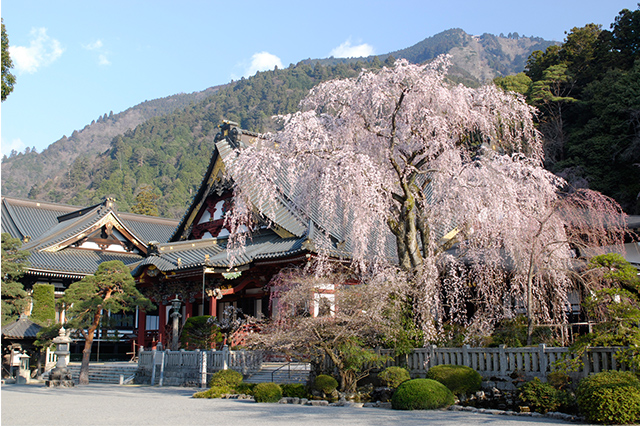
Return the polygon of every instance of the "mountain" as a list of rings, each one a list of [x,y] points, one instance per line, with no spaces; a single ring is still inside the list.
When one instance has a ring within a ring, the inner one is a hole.
[[[202,100],[216,92],[222,86],[217,86],[189,94],[182,93],[141,103],[115,115],[111,113],[100,116],[82,129],[73,131],[70,137],[64,136],[50,145],[40,153],[28,150],[24,153],[18,153],[2,159],[2,191],[3,195],[26,197],[34,184],[39,182],[56,181],[60,179],[78,157],[92,157],[108,149],[114,137],[134,128],[152,118],[170,114],[191,104]]]
[[[530,54],[537,50],[544,52],[549,46],[560,43],[548,41],[538,37],[521,37],[517,33],[506,36],[485,34],[478,36],[470,35],[461,29],[450,29],[428,38],[408,48],[376,56],[379,60],[384,61],[390,56],[405,59],[412,63],[423,63],[443,54],[451,55],[453,66],[450,70],[450,76],[469,86],[477,86],[499,76],[513,75],[523,71]],[[316,60],[309,59],[303,62],[312,64],[331,65],[338,63],[353,63],[357,61],[371,61],[374,57],[365,58],[332,58]]]
[[[512,74],[522,71],[529,55],[535,50],[544,50],[554,42],[511,34],[507,37],[488,35],[472,36],[459,29],[452,29],[428,38],[408,48],[383,55],[360,58],[308,59],[288,68],[258,73],[252,77],[190,94],[180,94],[142,103],[118,114],[106,114],[90,124],[53,143],[41,153],[27,151],[2,159],[2,194],[83,205],[99,202],[106,195],[115,196],[122,212],[130,209],[140,188],[150,185],[159,197],[158,204],[163,215],[176,217],[180,215],[193,190],[198,186],[212,148],[211,143],[217,131],[216,126],[226,119],[238,122],[243,129],[260,132],[277,129],[270,116],[296,111],[299,102],[314,85],[329,79],[355,76],[362,67],[377,68],[396,58],[404,58],[414,63],[423,63],[443,53],[451,54],[453,62],[450,78],[474,87],[497,76]]]

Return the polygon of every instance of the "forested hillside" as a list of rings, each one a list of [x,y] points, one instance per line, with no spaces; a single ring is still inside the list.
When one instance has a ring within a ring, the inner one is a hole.
[[[276,125],[270,120],[272,115],[296,111],[299,102],[312,87],[322,81],[355,76],[362,67],[362,62],[351,65],[340,64],[332,67],[313,66],[302,64],[285,69],[258,73],[253,77],[222,87],[206,99],[167,115],[152,118],[112,139],[109,149],[97,156],[79,155],[60,179],[34,184],[29,191],[28,197],[80,205],[87,205],[99,202],[107,196],[115,197],[121,210],[130,211],[142,198],[153,199],[161,216],[177,217],[181,216],[190,198],[199,185],[213,150],[213,139],[218,130],[217,126],[224,120],[237,121],[244,129],[256,131],[274,130]]]
[[[523,93],[531,104],[540,109],[539,126],[545,137],[546,167],[555,173],[568,179],[573,187],[590,187],[616,199],[629,214],[640,214],[640,8],[634,11],[622,10],[609,30],[593,24],[571,29],[563,45],[536,52],[529,59],[525,73],[495,80],[503,87]]]
[[[91,158],[109,148],[113,138],[135,127],[153,117],[170,114],[176,110],[203,99],[216,92],[219,87],[212,87],[203,91],[189,94],[180,94],[144,102],[117,114],[109,113],[99,117],[80,130],[74,131],[69,137],[65,136],[53,143],[39,154],[34,150],[28,149],[21,153],[12,152],[9,157],[2,158],[2,194],[7,195],[26,196],[34,184],[38,183],[41,188],[44,182],[59,182],[68,171],[71,164],[79,157]]]

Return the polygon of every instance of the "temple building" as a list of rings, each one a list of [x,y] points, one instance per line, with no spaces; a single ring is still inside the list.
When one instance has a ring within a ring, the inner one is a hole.
[[[148,255],[149,241],[167,241],[177,225],[176,220],[118,212],[114,200],[108,199],[101,203],[86,208],[47,202],[7,197],[2,197],[1,211],[2,217],[2,231],[23,242],[21,249],[29,253],[27,270],[21,281],[26,291],[30,292],[35,284],[53,285],[56,299],[61,297],[70,284],[94,273],[102,262],[118,260],[132,268]],[[98,332],[96,342],[101,342],[103,352],[113,353],[131,351],[130,341],[139,326],[136,313],[112,315],[107,312],[108,330]],[[57,307],[56,322],[64,322],[64,313]]]
[[[235,150],[256,142],[259,136],[254,133],[240,130],[235,123],[225,122],[215,140],[215,148],[200,187],[172,235],[165,243],[151,244],[146,258],[139,262],[133,272],[141,291],[149,295],[159,305],[159,312],[153,313],[154,321],[158,321],[160,333],[156,334],[150,330],[138,329],[138,344],[147,347],[159,341],[166,345],[171,299],[178,298],[183,301],[182,318],[200,315],[220,316],[229,305],[241,309],[243,313],[258,318],[269,318],[271,314],[267,284],[284,267],[303,264],[314,254],[314,239],[320,226],[316,221],[295,210],[284,195],[277,201],[277,206],[255,212],[258,224],[246,241],[246,246],[231,257],[227,248],[229,229],[225,228],[224,216],[233,203],[232,177],[225,173],[225,163],[233,159]],[[149,313],[142,312],[138,324],[149,324]]]
[[[258,134],[241,130],[233,122],[224,122],[216,136],[212,155],[201,184],[180,220],[168,219],[118,212],[114,200],[108,199],[96,205],[84,208],[2,196],[2,230],[23,241],[22,249],[30,253],[28,269],[23,281],[27,291],[36,283],[53,284],[58,297],[73,282],[95,273],[100,263],[111,260],[120,260],[130,267],[138,287],[158,307],[152,311],[137,311],[131,316],[110,317],[120,340],[130,348],[168,346],[171,333],[169,325],[173,299],[180,299],[182,322],[193,316],[206,315],[220,317],[227,307],[233,306],[258,319],[272,317],[268,283],[283,268],[303,265],[318,252],[317,248],[329,241],[331,253],[338,260],[348,257],[349,247],[343,234],[345,225],[329,223],[311,206],[297,209],[285,190],[281,192],[272,205],[257,198],[258,191],[248,194],[254,207],[255,227],[248,234],[244,249],[227,251],[230,232],[226,227],[225,215],[233,206],[233,178],[227,166],[234,160],[237,150],[261,141]],[[640,260],[637,240],[628,240],[627,257],[636,267],[640,267]],[[637,216],[629,218],[629,230],[637,232],[640,221]],[[321,300],[313,300],[310,309],[312,316],[319,308]],[[391,238],[384,246],[390,248],[389,255],[394,257],[394,244]],[[114,341],[114,334],[96,338],[100,341]],[[326,289],[322,297],[331,298],[332,289]],[[57,321],[64,322],[63,313],[59,312]],[[580,309],[576,298],[576,310]]]
[[[243,313],[260,319],[271,317],[270,302],[267,284],[282,268],[303,264],[316,253],[314,239],[322,228],[318,219],[294,209],[284,194],[277,202],[277,206],[255,212],[257,224],[246,241],[246,246],[231,257],[227,247],[229,232],[224,223],[224,216],[233,204],[232,177],[225,173],[225,163],[233,159],[235,150],[256,142],[260,136],[254,133],[240,130],[235,123],[225,121],[215,139],[215,147],[200,187],[180,220],[168,219],[118,212],[114,200],[108,199],[99,204],[85,208],[2,196],[2,231],[23,241],[22,249],[30,253],[28,270],[22,282],[28,292],[35,283],[54,284],[56,297],[60,297],[70,284],[94,273],[100,263],[111,260],[120,260],[131,269],[139,290],[154,302],[158,309],[149,312],[137,311],[133,315],[108,316],[121,342],[132,340],[136,343],[127,347],[154,347],[160,342],[166,347],[171,333],[168,327],[171,310],[171,300],[177,297],[182,303],[182,322],[192,316],[205,315],[220,316],[229,305],[241,309]],[[96,341],[114,341],[114,335],[96,337]],[[338,235],[332,235],[336,248],[340,247]],[[64,322],[64,313],[58,312],[56,321]]]

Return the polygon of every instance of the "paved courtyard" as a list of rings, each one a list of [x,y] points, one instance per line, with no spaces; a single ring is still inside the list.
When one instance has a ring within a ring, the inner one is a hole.
[[[459,426],[463,425],[514,426],[553,424],[571,425],[564,421],[542,418],[528,418],[446,411],[401,411],[377,408],[333,407],[318,407],[277,404],[259,404],[249,401],[190,398],[195,390],[191,388],[105,385],[91,385],[66,389],[49,389],[41,385],[16,385],[8,384],[1,387],[1,426],[28,425],[107,425],[111,426],[124,425],[187,425],[191,426],[204,425],[222,426],[227,425],[265,426],[276,425],[347,425],[351,426],[368,425],[440,425]]]

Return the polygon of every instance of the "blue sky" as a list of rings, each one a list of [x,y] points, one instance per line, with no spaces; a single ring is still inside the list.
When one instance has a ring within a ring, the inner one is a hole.
[[[405,48],[447,29],[461,28],[470,34],[517,32],[521,35],[542,37],[549,40],[564,41],[565,31],[591,23],[601,24],[607,30],[622,8],[637,9],[638,0],[560,0],[510,1],[414,0],[234,1],[230,2],[195,0],[168,1],[114,0],[107,1],[35,0],[3,0],[1,12],[9,38],[16,82],[14,91],[1,106],[1,154],[34,146],[40,152],[58,139],[82,128],[105,113],[122,111],[141,102],[182,92],[189,93],[251,75],[257,71],[288,66],[303,59],[381,54]]]

